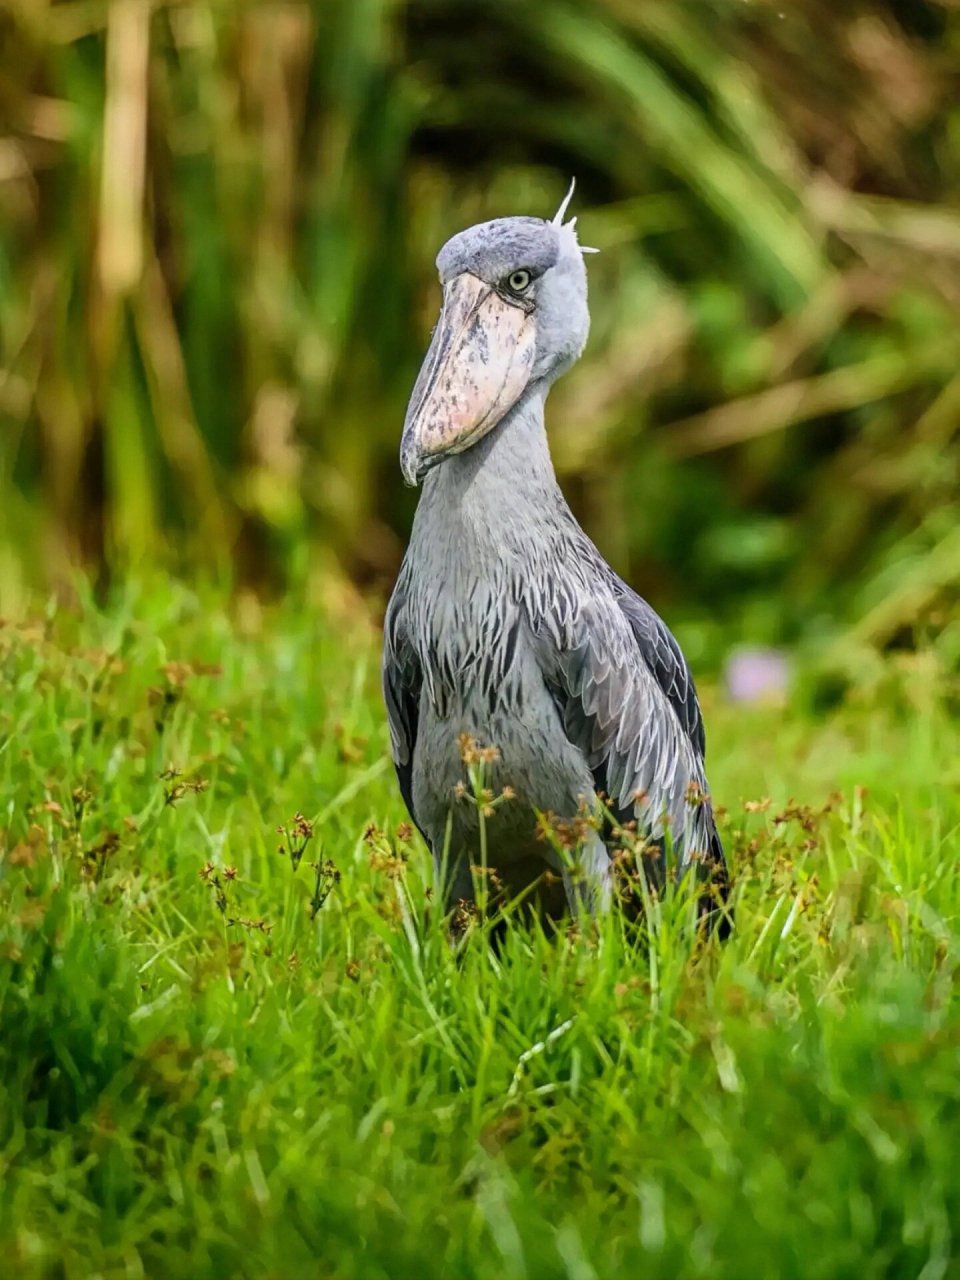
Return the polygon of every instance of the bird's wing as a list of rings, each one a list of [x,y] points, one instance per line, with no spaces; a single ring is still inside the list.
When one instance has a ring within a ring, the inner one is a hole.
[[[417,820],[414,810],[412,790],[413,756],[416,742],[422,673],[417,655],[406,627],[407,579],[403,569],[389,603],[384,623],[384,639],[382,665],[382,681],[391,741],[391,752],[402,796],[409,812],[416,824]]]
[[[619,821],[636,816],[649,835],[661,839],[667,830],[683,865],[694,855],[715,859],[718,843],[705,787],[702,722],[693,684],[677,644],[657,615],[601,562],[589,588],[575,592],[568,587],[547,592],[540,615],[530,618],[537,641],[541,667],[569,740],[581,749],[593,774],[597,790],[604,793]]]
[[[611,589],[631,628],[639,650],[672,708],[701,761],[705,755],[705,729],[693,678],[679,645],[667,626],[649,604],[610,570]]]

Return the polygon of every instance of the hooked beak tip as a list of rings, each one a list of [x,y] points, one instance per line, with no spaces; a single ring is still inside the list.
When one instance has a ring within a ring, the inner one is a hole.
[[[405,484],[416,489],[425,470],[424,461],[418,449],[414,448],[401,448],[400,467]]]
[[[407,486],[415,488],[420,486],[427,474],[441,463],[448,454],[446,452],[423,454],[418,449],[414,449],[409,452],[401,452],[401,473]]]

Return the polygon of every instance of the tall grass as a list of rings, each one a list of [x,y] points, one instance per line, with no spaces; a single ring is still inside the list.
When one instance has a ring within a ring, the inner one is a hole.
[[[957,1163],[960,897],[958,760],[944,681],[931,654],[886,668],[874,690],[814,725],[798,706],[738,708],[709,697],[712,786],[735,871],[736,931],[726,944],[699,944],[674,899],[651,907],[648,929],[633,933],[618,914],[553,936],[519,923],[492,949],[475,921],[454,951],[439,913],[428,854],[411,832],[389,764],[377,676],[378,639],[357,616],[327,617],[295,599],[238,629],[214,599],[157,582],[114,592],[107,608],[33,610],[25,622],[0,628],[0,796],[0,1243],[6,1274],[27,1280],[137,1277],[470,1277],[584,1280],[593,1277],[950,1277],[957,1273],[960,1181]]]
[[[585,360],[557,391],[551,414],[557,463],[577,507],[603,548],[638,585],[769,639],[834,630],[833,616],[858,622],[857,637],[882,646],[917,628],[938,630],[955,585],[960,253],[955,65],[960,27],[956,6],[737,2],[363,0],[228,5],[201,0],[12,0],[0,18],[0,508],[0,583],[7,598],[37,576],[61,576],[75,563],[120,568],[160,557],[231,570],[260,587],[302,574],[306,546],[321,546],[360,581],[382,587],[394,573],[412,504],[396,482],[397,429],[436,302],[431,259],[445,237],[469,221],[509,211],[549,214],[575,172],[583,233],[604,252],[591,262],[593,336]]]

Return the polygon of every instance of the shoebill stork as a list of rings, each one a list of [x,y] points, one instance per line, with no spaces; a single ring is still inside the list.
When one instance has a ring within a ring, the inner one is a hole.
[[[545,433],[544,408],[551,385],[580,357],[589,328],[586,271],[573,220],[563,223],[568,197],[553,221],[515,215],[476,225],[452,237],[436,261],[443,293],[441,313],[407,410],[399,455],[406,482],[423,486],[409,545],[385,618],[383,681],[395,767],[405,803],[444,874],[447,904],[475,898],[471,866],[479,863],[477,807],[462,798],[461,734],[498,749],[488,782],[495,792],[508,784],[514,795],[485,819],[488,858],[507,890],[518,893],[539,880],[544,913],[602,909],[611,899],[612,867],[602,822],[591,825],[573,866],[538,836],[537,812],[571,820],[586,807],[622,823],[634,820],[655,851],[643,860],[654,883],[697,862],[714,885],[701,904],[726,892],[726,867],[706,788],[703,721],[693,680],[678,644],[660,617],[612,570],[577,523],[557,483]]]

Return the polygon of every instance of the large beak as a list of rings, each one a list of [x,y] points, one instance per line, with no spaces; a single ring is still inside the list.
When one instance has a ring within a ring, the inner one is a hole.
[[[442,311],[407,409],[400,454],[402,472],[408,484],[416,485],[426,471],[446,455],[463,451],[492,429],[517,400],[527,384],[535,353],[536,336],[534,315],[520,305],[505,301],[493,288],[467,272],[445,284]]]

